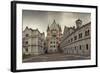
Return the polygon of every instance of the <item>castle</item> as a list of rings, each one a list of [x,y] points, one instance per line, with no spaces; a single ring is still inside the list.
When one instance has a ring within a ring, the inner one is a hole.
[[[59,53],[61,52],[66,54],[69,55],[90,56],[91,46],[91,22],[88,23],[83,25],[82,22],[83,21],[79,19],[77,20],[76,21],[76,28],[75,26],[73,27],[69,27],[65,26],[63,33],[62,32],[61,26],[59,24],[58,25],[54,19],[53,23],[49,26],[48,24],[47,31],[47,35],[45,38],[45,33],[39,33],[41,32],[37,29],[34,29],[34,30],[30,28],[26,27],[26,28],[23,32],[23,38],[22,36],[23,42],[23,54],[30,54],[37,55],[49,53],[51,54],[52,53]]]

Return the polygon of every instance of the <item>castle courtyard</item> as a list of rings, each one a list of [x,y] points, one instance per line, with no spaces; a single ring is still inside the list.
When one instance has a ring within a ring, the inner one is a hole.
[[[47,54],[34,56],[31,56],[27,58],[23,59],[24,64],[25,63],[30,62],[42,62],[55,61],[62,61],[67,60],[65,61],[71,60],[69,61],[74,60],[86,60],[91,58],[89,56],[85,56],[73,55],[69,55],[61,53],[56,53],[54,54]]]

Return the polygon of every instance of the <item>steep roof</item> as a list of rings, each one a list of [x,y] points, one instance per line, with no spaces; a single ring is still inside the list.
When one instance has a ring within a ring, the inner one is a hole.
[[[61,32],[61,28],[59,24],[57,24],[55,20],[54,20],[52,24],[50,26],[50,30],[58,30],[59,31],[60,30]]]

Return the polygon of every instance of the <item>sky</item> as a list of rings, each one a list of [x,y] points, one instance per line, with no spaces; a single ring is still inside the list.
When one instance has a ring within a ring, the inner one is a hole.
[[[38,30],[42,33],[43,32],[45,32],[45,37],[47,33],[46,34],[48,24],[49,26],[53,23],[54,19],[58,25],[59,24],[61,26],[62,32],[63,34],[64,26],[72,27],[77,25],[75,25],[76,23],[74,22],[78,19],[81,19],[82,21],[82,25],[83,25],[91,21],[91,14],[89,13],[82,13],[68,12],[63,12],[49,11],[43,11],[29,10],[23,10],[22,13],[23,31],[26,27],[27,25],[29,28],[36,29],[40,29]]]

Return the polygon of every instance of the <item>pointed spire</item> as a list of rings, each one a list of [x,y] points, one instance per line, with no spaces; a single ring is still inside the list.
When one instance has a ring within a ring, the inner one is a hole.
[[[56,24],[56,22],[54,18],[53,24]]]

